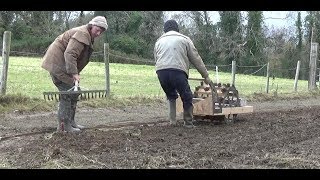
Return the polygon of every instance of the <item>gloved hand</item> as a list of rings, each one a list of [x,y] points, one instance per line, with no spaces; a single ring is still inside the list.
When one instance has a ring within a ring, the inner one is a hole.
[[[210,84],[212,81],[209,76],[205,78],[204,81],[206,84]]]

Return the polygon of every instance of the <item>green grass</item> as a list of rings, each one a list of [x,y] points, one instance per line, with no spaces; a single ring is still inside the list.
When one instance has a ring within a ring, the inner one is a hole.
[[[56,87],[53,84],[48,72],[41,68],[41,58],[32,58],[10,57],[9,61],[9,65],[7,87],[7,94],[21,94],[35,98],[42,98],[42,93],[45,91],[57,91]],[[110,84],[111,94],[121,97],[140,96],[158,96],[163,94],[152,66],[117,64],[110,64]],[[107,89],[106,88],[105,68],[104,63],[90,62],[81,73],[81,77],[80,86],[85,90]]]
[[[110,72],[110,88],[112,96],[121,97],[143,96],[146,97],[163,97],[164,94],[158,81],[155,71],[154,66],[144,65],[135,65],[111,63],[109,68]],[[57,91],[56,87],[53,84],[47,71],[41,68],[42,58],[10,57],[9,62],[7,89],[7,94],[21,94],[33,98],[43,98],[41,94],[45,91]],[[90,62],[81,73],[81,82],[80,86],[85,90],[106,89],[105,70],[104,63]],[[265,93],[267,77],[248,75],[236,74],[235,84],[241,96],[250,96],[256,93]],[[286,94],[294,93],[293,89],[294,79],[270,78],[269,82],[270,86],[269,93]],[[231,73],[219,72],[218,77],[220,83],[231,83]],[[308,86],[307,81],[300,80],[298,83],[298,92],[301,93],[306,92]],[[200,74],[194,69],[190,69],[190,77],[195,78],[201,78]],[[192,90],[199,85],[199,81],[189,81],[191,89]],[[209,70],[210,76],[216,82],[216,72],[212,70]]]
[[[57,91],[51,80],[48,72],[41,68],[42,58],[14,57],[9,57],[9,64],[7,85],[6,96],[0,96],[0,112],[17,111],[21,112],[40,111],[51,111],[57,108],[57,103],[54,101],[44,101],[42,93],[45,91]],[[110,72],[110,84],[111,94],[108,98],[88,101],[81,101],[78,106],[101,107],[113,107],[153,103],[165,100],[165,96],[158,81],[154,66],[144,65],[135,65],[111,63],[109,68]],[[260,101],[280,99],[292,99],[319,96],[319,91],[308,92],[308,81],[298,81],[298,91],[294,93],[293,89],[294,79],[286,79],[280,78],[270,79],[270,85],[269,94],[265,93],[266,77],[237,74],[235,84],[241,98],[245,98],[249,101]],[[81,74],[81,87],[85,90],[106,89],[105,70],[105,63],[91,62],[86,66]],[[231,73],[219,72],[218,77],[220,83],[231,83]],[[195,78],[201,78],[200,74],[194,69],[190,69],[190,77]],[[191,80],[189,81],[192,92],[197,85],[199,85],[199,81]],[[216,71],[209,70],[210,76],[215,83],[217,79]]]

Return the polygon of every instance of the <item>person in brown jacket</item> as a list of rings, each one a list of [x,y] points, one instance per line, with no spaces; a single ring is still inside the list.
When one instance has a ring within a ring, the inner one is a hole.
[[[43,58],[43,62],[41,67],[48,71],[54,84],[58,89],[60,91],[66,91],[71,89],[75,86],[75,81],[80,81],[80,73],[89,62],[89,59],[93,51],[94,39],[102,34],[108,27],[108,25],[105,17],[101,16],[96,16],[87,24],[70,29],[58,36],[48,48]],[[84,127],[75,123],[75,117],[78,95],[62,95],[60,99],[58,111],[58,124],[57,131],[76,132],[84,128]]]
[[[177,22],[174,20],[167,20],[164,25],[164,34],[160,37],[156,41],[154,49],[155,67],[156,71],[160,84],[162,88],[165,93],[169,103],[169,114],[170,124],[176,125],[176,100],[178,97],[177,91],[180,95],[181,99],[183,103],[183,111],[184,126],[188,128],[192,128],[196,126],[193,125],[193,103],[192,105],[193,94],[190,89],[188,81],[190,64],[191,62],[204,79],[204,83],[208,84],[212,81],[210,80],[208,72],[200,56],[191,39],[183,34],[179,33],[179,28]]]

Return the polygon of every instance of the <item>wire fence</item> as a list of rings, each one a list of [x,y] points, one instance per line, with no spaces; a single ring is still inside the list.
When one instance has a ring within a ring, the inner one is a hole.
[[[108,53],[110,64],[110,86],[111,94],[125,96],[164,96],[160,86],[154,69],[155,61],[150,59],[133,58],[110,51]],[[15,94],[20,93],[28,96],[41,98],[44,91],[56,91],[56,87],[51,83],[51,78],[47,72],[41,68],[43,53],[25,52],[10,50],[10,56],[7,85],[7,94]],[[295,76],[289,79],[277,78],[275,71],[282,72],[295,71],[296,68],[287,69],[279,68],[275,68],[271,69],[270,79],[266,77],[267,71],[267,63],[259,66],[242,66],[236,65],[236,71],[245,72],[248,68],[252,73],[244,74],[237,74],[235,78],[235,85],[241,95],[247,95],[255,93],[265,93],[268,80],[270,83],[269,92],[286,93],[290,93],[294,92]],[[87,89],[93,90],[102,89],[106,89],[106,77],[105,64],[103,61],[104,55],[104,51],[97,51],[92,54],[89,65],[81,72],[81,85],[85,91]],[[220,72],[218,68],[232,66],[232,64],[218,64],[220,65],[207,64],[206,66],[213,81],[219,83],[232,84],[233,80],[231,76],[231,72]],[[297,92],[306,92],[308,89],[308,82],[302,79],[298,84]],[[190,77],[195,78],[201,78],[201,76],[194,68],[190,70]],[[190,85],[191,89],[199,85],[199,82],[190,81]],[[2,61],[0,61],[0,71],[2,68]],[[256,74],[264,74],[259,76]]]

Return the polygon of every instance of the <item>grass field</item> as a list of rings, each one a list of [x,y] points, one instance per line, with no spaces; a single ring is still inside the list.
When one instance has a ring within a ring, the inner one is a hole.
[[[112,96],[123,97],[130,97],[137,96],[154,97],[165,96],[160,86],[153,66],[145,65],[135,65],[111,63],[109,68],[110,70],[110,88]],[[41,68],[41,58],[13,57],[9,57],[9,64],[6,94],[20,94],[31,97],[38,98],[42,98],[42,93],[45,91],[57,91],[56,87],[53,85],[48,72]],[[105,67],[104,63],[90,62],[81,73],[81,87],[86,90],[105,89],[106,87],[105,72]],[[235,84],[241,96],[249,96],[255,93],[266,93],[266,77],[249,75],[236,74]],[[269,93],[273,93],[277,90],[277,94],[293,93],[294,79],[270,78],[269,84],[270,86]],[[231,83],[231,73],[219,72],[218,77],[220,83]],[[300,80],[298,83],[298,93],[302,93],[306,92],[308,86],[307,81]],[[195,78],[201,78],[200,74],[194,69],[190,69],[190,77]],[[199,85],[199,81],[190,81],[190,86],[192,90]],[[217,78],[215,71],[209,70],[210,76],[215,82]]]

